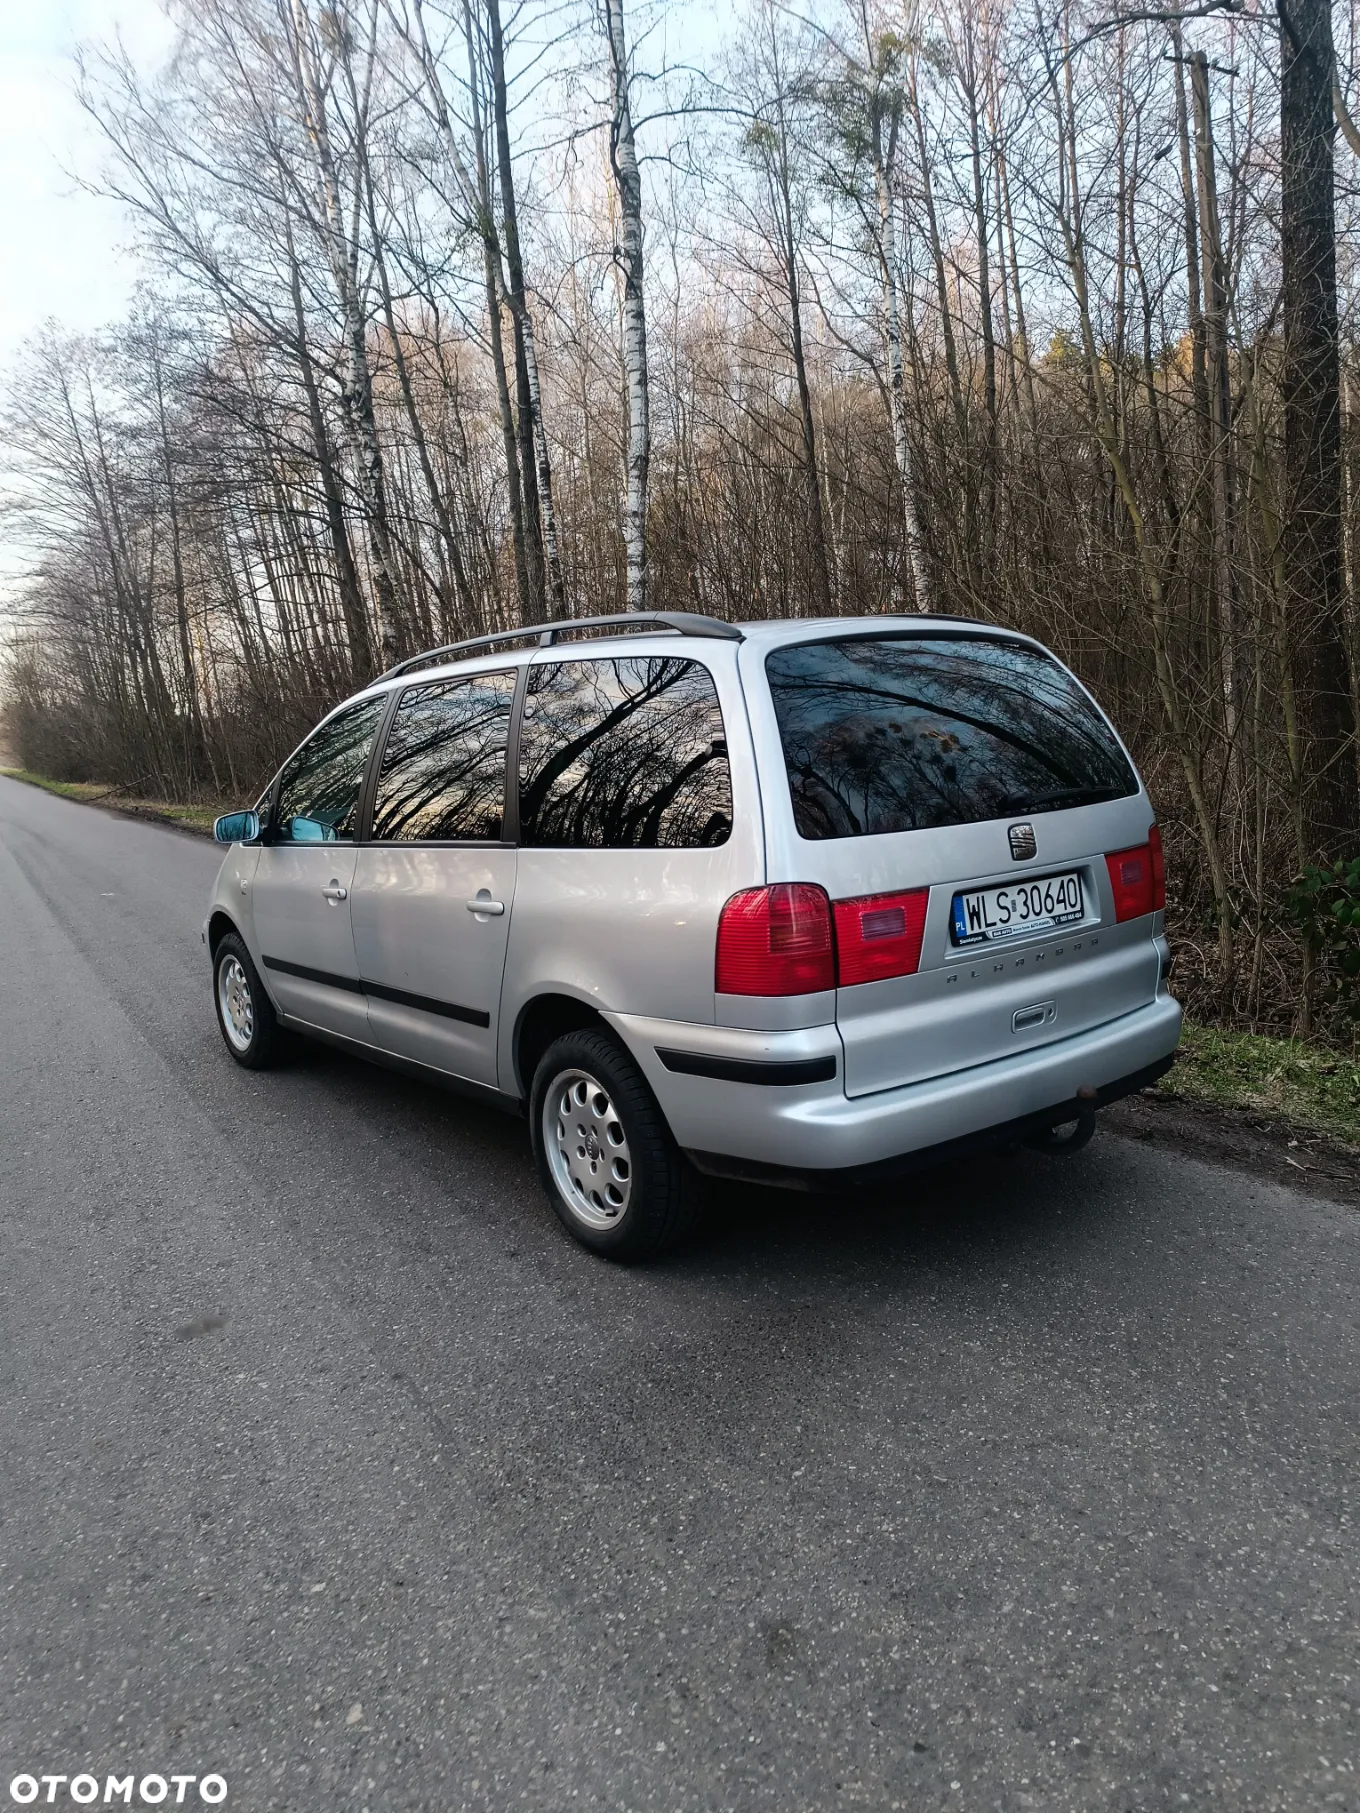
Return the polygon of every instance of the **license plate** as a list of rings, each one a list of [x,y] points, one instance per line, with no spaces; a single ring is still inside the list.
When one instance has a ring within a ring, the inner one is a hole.
[[[951,934],[954,946],[973,945],[1026,935],[1079,921],[1084,917],[1083,889],[1079,871],[1000,886],[958,893],[953,896]]]

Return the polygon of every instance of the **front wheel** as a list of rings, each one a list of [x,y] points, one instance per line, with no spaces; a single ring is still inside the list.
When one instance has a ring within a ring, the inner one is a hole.
[[[531,1133],[542,1182],[557,1215],[575,1238],[595,1252],[618,1259],[641,1259],[675,1245],[693,1227],[702,1203],[703,1183],[679,1150],[643,1077],[618,1043],[604,1032],[578,1031],[555,1040],[538,1064],[531,1095]]]
[[[252,1069],[264,1068],[277,1061],[283,1033],[243,939],[231,932],[221,939],[214,954],[214,999],[219,1026],[229,1053],[241,1066]]]

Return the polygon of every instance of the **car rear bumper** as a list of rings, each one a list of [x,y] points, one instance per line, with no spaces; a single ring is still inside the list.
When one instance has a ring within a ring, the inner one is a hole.
[[[805,1188],[839,1188],[948,1158],[961,1151],[1003,1142],[1073,1118],[1079,1102],[1101,1106],[1152,1081],[1169,1066],[1179,1039],[1182,1013],[1176,1001],[1161,993],[1152,1003],[1084,1033],[923,1082],[850,1099],[844,1092],[840,1041],[834,1025],[778,1034],[608,1015],[644,1070],[678,1142],[703,1170]]]

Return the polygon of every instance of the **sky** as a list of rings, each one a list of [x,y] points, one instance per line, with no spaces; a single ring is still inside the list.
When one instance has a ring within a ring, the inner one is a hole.
[[[82,193],[69,172],[93,178],[99,169],[100,142],[74,99],[72,53],[79,42],[112,42],[119,33],[138,61],[153,61],[169,46],[170,29],[158,0],[0,0],[0,369],[11,362],[23,343],[49,316],[76,330],[91,330],[117,318],[125,310],[136,275],[129,227],[115,203]]]
[[[169,47],[171,32],[159,0],[0,0],[0,407],[4,401],[6,371],[17,363],[24,344],[49,318],[74,331],[93,331],[118,319],[126,310],[138,272],[129,223],[116,203],[82,192],[76,177],[95,178],[100,164],[100,140],[74,98],[73,52],[78,44],[122,40],[142,65],[153,64]],[[0,535],[0,646],[9,628],[9,606],[29,562],[11,522]],[[8,489],[21,491],[23,480],[10,473]]]

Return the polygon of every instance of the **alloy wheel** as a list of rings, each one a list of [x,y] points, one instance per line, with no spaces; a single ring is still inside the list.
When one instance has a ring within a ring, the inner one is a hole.
[[[229,955],[218,968],[218,999],[224,1031],[233,1048],[241,1053],[249,1049],[254,1033],[254,1009],[249,980],[237,956]]]
[[[543,1147],[558,1192],[575,1217],[595,1232],[616,1227],[629,1206],[632,1181],[632,1164],[626,1133],[607,1089],[587,1071],[574,1068],[560,1072],[544,1095],[542,1114]]]

